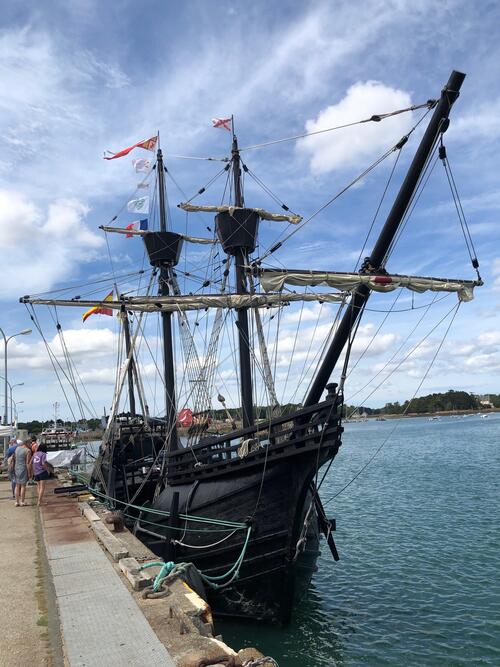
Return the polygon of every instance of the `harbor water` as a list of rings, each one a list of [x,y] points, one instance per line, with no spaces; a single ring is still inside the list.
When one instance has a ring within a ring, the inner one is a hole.
[[[219,622],[217,628],[231,646],[255,645],[276,658],[281,667],[331,667],[343,665],[451,667],[455,666],[500,665],[500,415],[490,415],[486,419],[479,416],[405,419],[390,421],[347,424],[342,447],[321,490],[324,503],[348,482],[385,440],[386,444],[363,474],[327,507],[327,514],[337,519],[336,543],[342,559],[335,564],[324,541],[311,591],[296,612],[292,624],[286,629],[229,621]]]

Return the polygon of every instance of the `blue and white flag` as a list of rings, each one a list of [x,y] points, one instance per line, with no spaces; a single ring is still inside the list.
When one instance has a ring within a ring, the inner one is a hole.
[[[127,207],[127,211],[131,213],[149,213],[149,196],[145,196],[137,199],[132,200],[128,202]]]
[[[147,231],[148,229],[148,219],[146,218],[147,219],[143,219],[136,221],[135,221],[126,226],[126,229],[130,231],[139,230],[143,231]],[[127,233],[126,238],[130,238],[134,235],[132,234],[128,234]]]

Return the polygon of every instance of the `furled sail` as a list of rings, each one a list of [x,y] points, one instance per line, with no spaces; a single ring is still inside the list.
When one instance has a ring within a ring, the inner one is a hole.
[[[209,308],[220,308],[229,309],[269,307],[285,305],[291,302],[302,301],[329,302],[340,302],[346,299],[349,295],[343,292],[334,292],[336,293],[308,294],[285,293],[275,294],[228,294],[173,296],[129,297],[118,301],[106,301],[106,308],[120,311],[124,306],[129,311],[152,312],[158,312],[162,311],[171,312],[198,310]],[[27,296],[21,299],[21,303],[29,303],[37,305],[71,306],[75,307],[88,308],[102,304],[102,301],[93,301],[76,299],[70,300],[38,299]]]
[[[182,203],[177,206],[187,212],[204,212],[217,213],[228,212],[232,216],[234,211],[240,207],[225,205],[218,206],[212,205],[197,205],[189,203]],[[294,224],[299,224],[302,220],[301,216],[293,214],[280,214],[269,212],[261,208],[246,208],[256,213],[262,219],[273,221],[285,221]]]
[[[109,232],[113,233],[124,234],[128,236],[144,236],[152,232],[138,229],[133,229],[114,227],[107,226],[101,225],[99,228],[105,232]],[[186,241],[191,243],[202,244],[213,244],[217,242],[213,239],[198,237],[189,236],[183,235],[179,235]]]
[[[389,292],[402,287],[421,293],[428,291],[443,292],[456,292],[460,301],[471,301],[473,297],[473,289],[482,283],[475,281],[408,276],[402,275],[372,274],[342,273],[338,272],[308,271],[272,269],[258,269],[257,271],[260,283],[265,292],[277,292],[282,290],[285,285],[289,285],[305,287],[322,286],[352,291],[364,284],[375,292]]]

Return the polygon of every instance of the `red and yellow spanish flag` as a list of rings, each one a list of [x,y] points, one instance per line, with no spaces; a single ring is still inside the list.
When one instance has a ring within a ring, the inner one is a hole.
[[[88,317],[94,314],[99,314],[111,316],[113,315],[113,310],[109,308],[106,308],[101,305],[95,306],[91,308],[83,314],[82,318],[84,323]],[[104,298],[102,303],[108,301],[108,302],[113,300],[113,290]]]
[[[110,151],[106,151],[112,154],[109,156],[104,156],[104,159],[109,160],[115,159],[124,156],[128,155],[132,150],[138,147],[145,149],[145,150],[154,151],[156,147],[158,136],[155,136],[148,139],[139,142],[116,153],[111,153]]]

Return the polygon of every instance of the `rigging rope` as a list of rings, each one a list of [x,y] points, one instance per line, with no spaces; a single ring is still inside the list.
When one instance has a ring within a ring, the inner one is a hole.
[[[479,280],[481,281],[481,277],[479,273],[479,264],[472,238],[462,205],[447,153],[441,137],[441,143],[439,149],[439,157],[443,164],[455,207],[464,237],[465,242],[472,266],[476,271]]]
[[[459,302],[453,307],[454,312],[447,327],[436,351],[430,363],[416,389],[402,414],[404,417],[408,412],[409,408],[416,395],[422,386],[432,368],[437,357],[445,341],[451,327],[458,312],[461,302]],[[391,431],[362,468],[337,492],[332,496],[322,503],[324,507],[344,492],[369,466],[375,458],[392,436],[398,427],[398,423],[397,422]],[[324,475],[323,477],[320,484],[324,481]]]
[[[400,151],[407,142],[412,134],[424,120],[432,107],[436,104],[434,100],[433,103],[409,131],[409,132],[405,135],[393,146],[384,153],[367,168],[356,177],[316,211],[308,218],[303,220],[299,225],[294,226],[294,229],[280,241],[280,237],[283,236],[284,232],[278,236],[275,243],[261,256],[252,261],[254,265],[259,264],[267,257],[279,248],[291,237],[301,229],[347,191],[366,176],[382,162],[393,152]]]
[[[240,152],[248,150],[256,149],[289,141],[292,141],[337,130],[342,129],[369,122],[379,122],[389,117],[404,113],[413,111],[424,108],[431,109],[436,105],[437,100],[429,100],[425,103],[411,106],[410,107],[383,114],[375,114],[368,118],[327,128],[275,140],[271,140],[266,142],[240,148]]]
[[[419,342],[419,343],[410,350],[406,355],[374,389],[363,399],[363,402],[372,396],[400,367],[420,346],[437,328],[450,314],[453,311],[454,305],[430,330]],[[382,371],[380,371],[373,377],[377,377]],[[425,313],[419,321],[419,324],[422,320],[426,313]],[[360,390],[353,395],[359,394],[361,390]],[[375,378],[372,378],[371,382]],[[387,363],[384,368],[388,365]],[[352,416],[353,412],[349,417]]]

